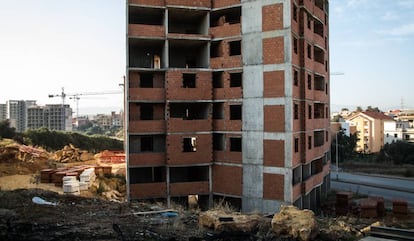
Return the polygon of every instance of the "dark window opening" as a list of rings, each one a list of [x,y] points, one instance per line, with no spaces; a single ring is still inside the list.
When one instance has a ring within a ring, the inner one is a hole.
[[[308,119],[312,119],[312,106],[310,105],[308,105]]]
[[[314,106],[314,118],[316,119],[320,119],[324,118],[325,115],[324,114],[325,111],[324,104],[319,103],[315,103]]]
[[[308,136],[308,149],[312,149],[312,136]]]
[[[312,59],[312,48],[308,43],[307,48],[307,55],[309,59]]]
[[[311,29],[312,19],[308,14],[307,21],[307,25],[308,29]]]
[[[213,72],[213,77],[212,75],[213,81],[213,88],[222,88],[224,87],[223,80],[223,72]]]
[[[130,6],[129,5],[128,23],[131,24],[135,24],[156,25],[163,25],[164,17],[164,9],[146,8]]]
[[[314,33],[320,36],[321,37],[325,36],[324,35],[324,27],[322,23],[316,20],[314,20]]]
[[[224,119],[224,104],[222,103],[213,103],[213,119]]]
[[[217,11],[215,11],[211,12],[210,17],[210,26],[213,27],[222,26],[227,23],[228,24],[236,24],[241,22],[241,7],[237,7],[233,8],[229,8]]]
[[[324,131],[315,131],[314,134],[314,146],[317,147],[324,145],[325,141]]]
[[[210,50],[210,56],[211,58],[220,57],[223,55],[221,50],[222,44],[221,46],[222,42],[223,41],[213,41],[212,43],[211,41]]]
[[[307,180],[310,176],[311,178],[311,169],[310,164],[305,164],[307,165],[302,165],[302,182]]]
[[[153,88],[153,78],[154,78],[153,74],[147,73],[141,73],[140,76],[140,87],[143,88]]]
[[[295,138],[294,141],[294,149],[295,153],[299,152],[299,138]]]
[[[153,137],[149,136],[147,137],[141,137],[141,152],[153,152],[154,148],[153,143]]]
[[[298,10],[296,5],[293,5],[293,11],[292,16],[293,14],[293,19],[296,23],[297,21],[297,16]]]
[[[298,86],[299,80],[299,76],[298,78],[299,75],[297,70],[294,70],[294,85],[297,86]]]
[[[224,151],[225,149],[225,138],[224,134],[213,134],[213,149],[216,151]]]
[[[170,118],[180,118],[184,120],[195,120],[208,119],[210,110],[210,105],[205,103],[170,103]]]
[[[314,53],[315,61],[322,64],[325,64],[324,55],[324,51],[320,48],[315,46],[314,51]]]
[[[170,183],[191,182],[199,182],[208,181],[209,179],[209,167],[207,166],[196,166],[192,167],[171,167],[170,170]]]
[[[242,85],[242,73],[240,72],[238,73],[230,73],[230,87],[241,87]]]
[[[298,104],[294,104],[294,119],[299,119],[299,105]]]
[[[141,104],[140,107],[140,120],[153,120],[154,118],[154,109],[152,104]]]
[[[183,152],[196,152],[197,142],[197,138],[195,137],[185,137],[187,138],[183,138]]]
[[[233,41],[229,42],[230,56],[241,55],[241,42],[240,40],[238,41]]]
[[[230,120],[241,120],[242,118],[242,106],[240,105],[230,105]]]
[[[196,88],[196,74],[192,73],[184,73],[183,76],[183,88]]]
[[[325,80],[323,76],[318,75],[314,75],[314,88],[315,90],[324,91],[325,89]]]
[[[324,3],[324,0],[315,0],[315,7],[316,5],[319,9],[324,10],[324,5],[323,7]]]
[[[308,76],[307,85],[308,89],[311,90],[312,88],[312,78],[310,74],[306,75]]]
[[[293,40],[294,53],[297,54],[298,54],[298,41],[295,37]]]
[[[165,182],[166,180],[166,171],[165,167],[145,167],[143,168],[131,168],[129,169],[130,175],[129,174],[130,182],[131,184],[146,183],[152,183]]]
[[[301,170],[301,166],[294,168],[293,173],[293,180],[292,184],[294,185],[300,183],[301,181],[301,177],[302,175]]]
[[[230,138],[230,151],[233,152],[241,152],[242,150],[242,139],[240,138]]]

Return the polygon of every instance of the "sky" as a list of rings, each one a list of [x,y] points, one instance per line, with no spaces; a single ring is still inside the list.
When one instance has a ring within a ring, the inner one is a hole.
[[[122,90],[123,77],[125,73],[125,1],[121,0],[35,0],[0,0],[0,103],[15,99],[36,100],[39,105],[62,103],[61,93],[63,87],[66,94],[65,102],[76,112],[78,106],[80,115],[106,112],[111,110],[118,111],[123,107],[123,98],[121,94],[87,95],[91,93],[105,93]],[[368,105],[385,111],[399,108],[414,108],[414,80],[411,71],[414,66],[414,0],[330,0],[330,32],[331,110],[336,111],[345,107],[352,110],[359,106],[365,109]],[[69,98],[69,94],[83,94],[76,105],[75,100]],[[340,72],[344,75],[332,74]],[[49,98],[49,94],[57,97]]]
[[[119,112],[123,106],[123,94],[88,95],[95,92],[103,93],[122,92],[123,77],[125,73],[125,1],[117,0],[22,0],[0,0],[0,103],[4,103],[8,100],[36,100],[39,105],[62,103],[61,95],[63,87],[66,94],[65,103],[70,104],[74,112],[79,108],[79,115],[88,114],[92,112],[105,113],[112,110]],[[69,94],[83,94],[76,105],[75,99]],[[47,95],[58,95],[50,99]]]
[[[358,105],[364,109],[368,106],[377,107],[384,112],[393,109],[409,108],[414,109],[414,79],[413,75],[414,61],[414,0],[330,0],[330,70],[332,74],[330,83],[331,93],[331,111],[344,107],[354,110]],[[344,75],[334,75],[335,72],[340,72]]]

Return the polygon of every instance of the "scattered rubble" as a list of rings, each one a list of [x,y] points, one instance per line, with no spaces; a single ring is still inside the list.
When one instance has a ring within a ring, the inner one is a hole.
[[[314,213],[310,210],[300,210],[294,206],[282,206],[279,213],[275,214],[271,222],[272,226],[272,231],[276,233],[276,235],[287,235],[292,238],[301,240],[302,241],[307,241],[312,240],[318,235],[319,229],[318,224],[315,218]]]
[[[199,222],[201,226],[212,229],[218,232],[239,232],[243,233],[252,232],[257,228],[257,226],[261,219],[261,216],[257,215],[243,215],[239,213],[233,212],[232,213],[221,210],[211,210],[204,212],[200,213],[199,218]]]
[[[58,162],[64,163],[79,162],[85,162],[94,158],[93,155],[86,151],[83,151],[78,148],[74,147],[71,143],[70,145],[66,145],[63,149],[59,150],[54,153],[54,159]]]

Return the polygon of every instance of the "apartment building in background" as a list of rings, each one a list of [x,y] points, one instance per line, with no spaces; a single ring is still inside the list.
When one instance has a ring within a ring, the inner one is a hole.
[[[14,128],[18,132],[22,132],[26,130],[27,122],[27,109],[32,106],[36,106],[36,101],[32,100],[10,100],[6,102],[7,108],[7,119],[8,119],[10,123],[10,127]]]
[[[358,139],[356,144],[356,151],[364,153],[374,153],[379,152],[385,143],[390,143],[399,139],[397,129],[397,122],[393,118],[388,116],[381,112],[367,111],[363,111],[365,112],[360,112],[347,118],[346,120],[351,126],[355,128],[357,135]]]
[[[318,210],[322,198],[326,195],[329,188],[330,141],[329,78],[329,24],[327,0],[255,0],[250,1],[230,0],[128,0],[127,5],[127,76],[125,85],[126,147],[129,199],[160,199],[168,202],[186,202],[189,196],[196,195],[200,205],[206,206],[223,199],[244,212],[256,211],[265,213],[277,211],[282,204],[293,204],[301,208]]]
[[[0,104],[0,121],[8,120],[7,119],[7,105],[5,104]]]
[[[27,129],[37,129],[43,127],[45,127],[51,130],[72,131],[72,110],[69,105],[65,104],[66,105],[56,104],[48,104],[44,106],[31,106],[27,111]]]

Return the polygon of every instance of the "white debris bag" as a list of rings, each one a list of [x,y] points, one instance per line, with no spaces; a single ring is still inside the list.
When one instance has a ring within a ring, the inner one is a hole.
[[[41,205],[50,205],[55,206],[58,204],[56,203],[50,202],[45,200],[41,198],[36,196],[37,197],[33,197],[32,200],[33,203]]]

